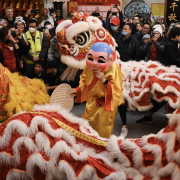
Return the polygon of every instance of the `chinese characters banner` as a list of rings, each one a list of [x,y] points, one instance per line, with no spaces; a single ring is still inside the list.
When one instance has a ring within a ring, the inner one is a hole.
[[[175,23],[179,21],[180,19],[180,0],[166,0],[166,21],[169,27],[170,23]]]

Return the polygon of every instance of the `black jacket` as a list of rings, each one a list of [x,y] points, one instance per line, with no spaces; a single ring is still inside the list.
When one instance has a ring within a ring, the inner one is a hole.
[[[147,60],[150,60],[150,55],[152,43],[153,43],[157,50],[157,61],[158,61],[163,64],[164,64],[164,53],[165,39],[163,38],[159,38],[161,39],[155,42],[149,43],[148,41],[147,43],[144,47],[144,52],[148,53],[147,56]]]
[[[180,53],[178,47],[178,42],[174,41],[170,39],[167,39],[167,41],[164,48],[164,62],[163,64],[167,66],[173,65],[177,65],[175,66],[180,67]]]
[[[111,35],[115,40],[115,41],[120,37],[122,36],[122,30],[119,28],[117,32],[113,31],[110,27],[108,30]]]
[[[119,37],[116,42],[117,42],[118,46],[116,49],[119,53],[120,55],[120,59],[125,62],[131,60],[138,60],[136,61],[140,60],[140,46],[139,46],[137,41],[130,36],[128,39],[126,39],[123,37]]]
[[[4,58],[2,50],[0,48],[0,62],[3,66],[4,62]]]
[[[136,32],[133,36],[133,40],[134,38],[138,43],[140,47],[142,44],[142,39],[144,35],[143,35],[142,31],[140,31]]]

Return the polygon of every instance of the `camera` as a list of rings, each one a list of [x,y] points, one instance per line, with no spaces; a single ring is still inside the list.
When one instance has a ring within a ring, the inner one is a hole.
[[[39,10],[35,9],[33,9],[32,8],[31,13],[35,14],[39,13]]]
[[[111,12],[113,13],[111,14],[116,16],[117,14],[117,12]]]
[[[49,9],[50,15],[53,13],[55,13],[55,9]]]
[[[114,7],[117,8],[118,6],[118,4],[115,4]]]

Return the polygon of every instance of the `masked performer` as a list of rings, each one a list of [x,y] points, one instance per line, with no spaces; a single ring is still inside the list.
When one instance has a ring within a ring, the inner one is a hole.
[[[87,101],[85,110],[83,114],[82,118],[87,119],[92,127],[94,129],[98,132],[101,137],[109,138],[113,131],[114,125],[114,121],[116,114],[117,108],[122,102],[122,82],[123,76],[121,71],[119,67],[113,62],[112,51],[109,45],[105,43],[99,42],[94,44],[93,44],[87,54],[86,66],[80,78],[79,87],[73,89],[72,93],[76,94],[76,103],[80,103],[84,101]]]

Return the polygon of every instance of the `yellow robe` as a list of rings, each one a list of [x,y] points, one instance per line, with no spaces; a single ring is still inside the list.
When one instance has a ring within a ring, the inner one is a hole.
[[[94,76],[93,72],[86,66],[81,76],[78,89],[76,87],[77,93],[76,103],[80,103],[87,100],[86,107],[82,117],[83,118],[88,120],[93,129],[97,131],[101,137],[104,137],[109,138],[113,131],[114,127],[114,122],[117,110],[117,107],[121,104],[123,100],[122,95],[122,85],[123,75],[119,67],[118,67],[114,62],[113,65],[108,71],[104,73],[105,78],[108,80],[108,84],[104,85],[96,76]]]

